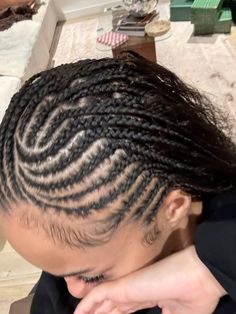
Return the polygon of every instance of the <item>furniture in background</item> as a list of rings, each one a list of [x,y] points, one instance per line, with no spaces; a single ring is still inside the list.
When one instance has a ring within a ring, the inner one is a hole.
[[[143,56],[151,61],[156,62],[156,56],[155,41],[153,37],[143,36],[145,37],[132,37],[130,36],[128,40],[128,41],[117,47],[112,50],[114,58],[115,57],[117,57],[122,51],[127,50],[131,50],[136,52]]]
[[[37,13],[38,14],[33,15],[32,20],[21,21],[14,24],[8,29],[0,33],[0,97],[1,101],[0,106],[0,122],[13,94],[21,87],[23,83],[33,75],[47,68],[49,58],[49,54],[56,26],[58,20],[57,11],[53,0],[43,0]]]
[[[113,56],[116,57],[123,51],[126,50],[130,50],[134,51],[138,53],[144,57],[152,61],[156,62],[156,57],[155,40],[153,37],[149,37],[146,35],[147,36],[139,37],[133,36],[129,36],[129,38],[126,42],[119,46],[113,49],[112,50]],[[127,16],[128,12],[125,10],[119,10],[121,11],[113,12],[113,22],[112,20],[113,27],[113,31],[115,31],[117,27],[118,21],[123,17]]]
[[[194,24],[194,35],[207,35],[215,33],[231,33],[232,19],[235,23],[236,15],[236,0],[211,0],[207,1],[205,0],[172,0],[170,6],[170,17],[171,21],[191,21],[192,24]]]

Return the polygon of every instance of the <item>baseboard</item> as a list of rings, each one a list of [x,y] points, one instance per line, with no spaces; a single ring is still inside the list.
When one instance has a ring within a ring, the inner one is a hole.
[[[122,4],[122,2],[121,0],[113,1],[105,0],[99,3],[89,4],[89,5],[78,8],[76,8],[72,10],[66,10],[63,12],[64,18],[65,19],[67,20],[85,16],[90,15],[96,14],[104,12],[105,7],[106,8],[110,8]]]

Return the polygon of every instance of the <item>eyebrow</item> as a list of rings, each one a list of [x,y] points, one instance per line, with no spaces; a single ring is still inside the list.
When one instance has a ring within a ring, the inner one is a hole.
[[[82,275],[86,273],[92,272],[94,270],[93,268],[90,268],[82,270],[76,272],[65,274],[57,275],[54,277],[69,277]]]

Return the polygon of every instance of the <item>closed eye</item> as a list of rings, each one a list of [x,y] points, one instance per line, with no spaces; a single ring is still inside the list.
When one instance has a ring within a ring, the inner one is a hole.
[[[104,281],[104,275],[102,274],[94,277],[87,277],[80,275],[76,277],[81,280],[82,280],[86,283],[88,284],[92,283],[96,283]]]

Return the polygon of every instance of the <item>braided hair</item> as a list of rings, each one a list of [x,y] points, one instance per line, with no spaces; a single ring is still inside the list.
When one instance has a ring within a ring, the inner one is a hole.
[[[114,230],[129,212],[133,219],[142,219],[147,225],[153,221],[160,206],[167,195],[171,190],[179,188],[199,199],[208,194],[219,193],[229,190],[235,186],[236,169],[236,146],[225,133],[227,125],[225,119],[221,117],[208,99],[193,88],[186,85],[174,74],[160,65],[150,62],[134,53],[128,52],[116,59],[106,58],[98,60],[84,60],[60,66],[40,73],[32,77],[13,98],[2,121],[0,129],[0,202],[2,210],[9,211],[12,205],[20,201],[32,203],[45,212],[49,209],[86,218],[91,212],[104,210],[108,211],[112,204],[117,204],[116,209],[110,210],[108,230]]]

